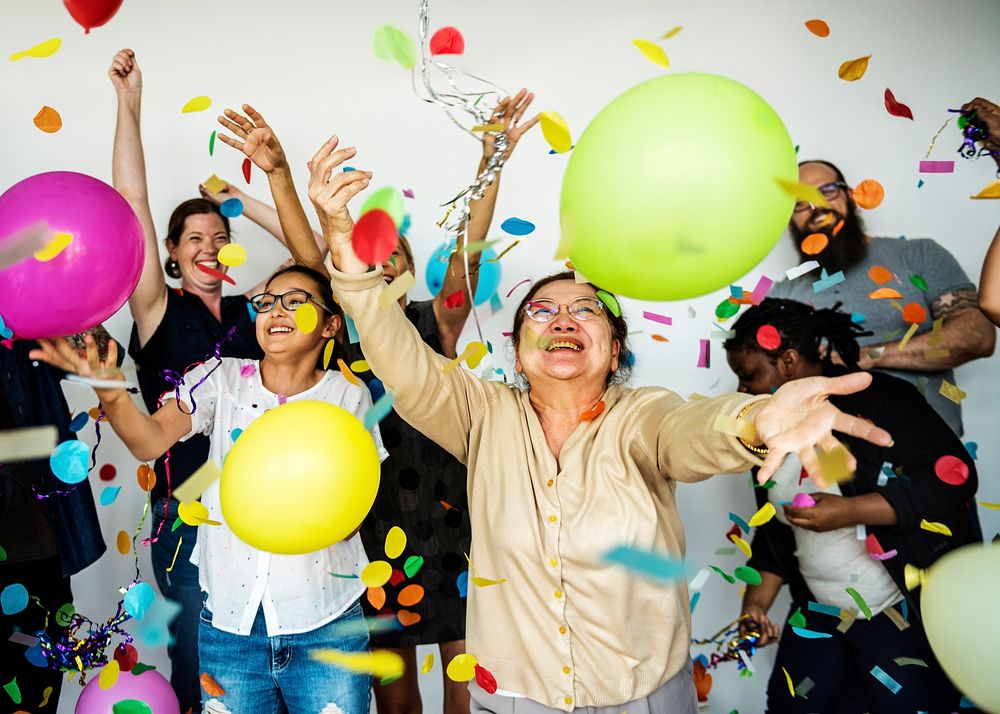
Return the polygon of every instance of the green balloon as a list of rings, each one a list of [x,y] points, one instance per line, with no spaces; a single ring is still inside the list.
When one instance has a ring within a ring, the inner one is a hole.
[[[380,209],[388,213],[396,225],[397,229],[401,227],[404,217],[404,208],[403,195],[399,190],[392,187],[384,187],[370,195],[364,203],[362,207],[361,216],[371,210]]]
[[[563,240],[575,268],[601,287],[629,297],[648,300],[681,300],[709,293],[746,274],[775,246],[792,214],[794,200],[776,181],[798,182],[796,154],[787,130],[774,110],[754,92],[729,78],[699,73],[669,74],[640,84],[615,99],[596,116],[579,139],[571,155],[562,186],[561,217]]]

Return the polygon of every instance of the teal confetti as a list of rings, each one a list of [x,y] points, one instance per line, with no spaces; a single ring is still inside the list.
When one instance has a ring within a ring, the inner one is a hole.
[[[872,668],[870,673],[881,683],[889,689],[893,694],[897,694],[902,689],[901,685],[877,665]]]
[[[235,218],[240,216],[243,212],[244,206],[241,200],[237,198],[229,198],[223,202],[219,207],[219,210],[222,215],[228,218]]]
[[[391,392],[387,391],[364,413],[363,422],[366,430],[371,430],[378,423],[387,416],[392,409],[394,401],[394,397]]]
[[[74,439],[60,443],[49,457],[49,463],[53,474],[63,482],[69,484],[76,484],[87,478],[88,472],[89,447],[84,443]]]
[[[360,339],[354,322],[352,318],[345,314],[344,319],[345,326],[347,330],[350,344],[356,344],[360,342]]]
[[[137,620],[141,620],[156,597],[155,593],[152,588],[148,583],[140,582],[132,586],[126,593],[123,599],[125,609],[127,613]]]
[[[832,634],[826,633],[818,632],[798,627],[792,627],[793,632],[797,635],[807,639],[818,639],[831,638]]]
[[[852,587],[847,587],[845,590],[857,604],[862,613],[864,614],[867,620],[872,620],[872,611],[859,592]]]
[[[921,179],[919,179],[917,185],[918,189],[922,187],[924,185],[924,181]]]
[[[978,460],[977,454],[978,446],[977,442],[973,441],[968,441],[964,445],[967,451],[973,460]]]
[[[840,608],[811,601],[808,604],[808,610],[828,615],[839,618],[841,612]]]
[[[26,608],[29,601],[29,595],[25,586],[19,583],[14,583],[4,588],[0,594],[0,607],[4,615],[12,615],[21,612]]]
[[[602,560],[624,566],[628,570],[665,582],[672,582],[684,579],[685,571],[683,561],[671,559],[661,554],[628,546],[619,546],[603,554]]]
[[[515,217],[504,220],[500,226],[503,231],[511,235],[520,236],[528,235],[534,231],[536,227],[534,223]]]
[[[243,432],[244,431],[240,428],[235,428],[231,430],[231,440],[234,444]]]
[[[102,506],[109,506],[113,504],[117,498],[121,490],[121,487],[112,487],[108,486],[103,489],[100,495],[100,502]]]
[[[698,602],[700,598],[701,592],[695,592],[691,599],[690,606],[690,612],[693,613]]]
[[[330,572],[329,574],[333,577],[341,579],[357,579],[360,577],[356,574],[343,574]]]
[[[731,511],[728,516],[730,521],[734,523],[741,529],[744,534],[749,533],[750,527],[746,521],[736,514]]]

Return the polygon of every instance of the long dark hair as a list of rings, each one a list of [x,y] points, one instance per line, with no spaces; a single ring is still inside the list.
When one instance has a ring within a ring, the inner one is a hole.
[[[818,309],[804,303],[786,299],[766,298],[758,305],[746,310],[733,326],[734,335],[722,344],[726,351],[756,351],[764,353],[774,364],[784,351],[790,348],[795,349],[805,361],[820,365],[824,374],[833,374],[838,368],[832,361],[833,352],[837,354],[850,371],[857,371],[861,350],[856,338],[873,334],[854,323],[850,314],[839,311],[840,303],[829,309]],[[758,342],[758,331],[765,325],[774,326],[781,338],[781,344],[776,349],[767,349]],[[825,346],[825,351],[821,353],[821,346]]]
[[[628,382],[635,362],[635,357],[629,346],[627,322],[623,314],[616,317],[608,308],[603,311],[609,321],[612,333],[612,339],[618,341],[620,348],[618,357],[619,367],[608,375],[607,384],[623,384]],[[575,281],[575,273],[571,271],[564,271],[543,278],[535,282],[522,299],[515,312],[511,338],[516,355],[520,342],[520,330],[523,324],[525,317],[524,307],[533,299],[540,289],[551,283],[564,280]],[[585,283],[596,291],[602,289],[591,283]]]
[[[345,332],[346,318],[342,308],[335,300],[330,282],[323,274],[312,268],[301,264],[295,264],[277,271],[270,276],[265,284],[265,290],[277,277],[290,273],[294,273],[302,275],[310,279],[316,286],[315,298],[329,308],[330,316],[340,316],[342,325],[334,337],[334,349],[328,367],[330,369],[338,369],[337,360],[342,359],[346,361],[347,353],[343,341]],[[317,365],[319,369],[323,369],[323,356],[321,352]]]
[[[195,215],[214,214],[220,217],[224,225],[227,236],[231,238],[231,232],[229,219],[221,213],[219,207],[207,199],[201,198],[185,200],[175,208],[170,217],[165,241],[174,245],[178,245],[184,230],[187,217]],[[181,273],[178,264],[168,257],[164,264],[165,271],[168,276],[175,279],[181,278]]]

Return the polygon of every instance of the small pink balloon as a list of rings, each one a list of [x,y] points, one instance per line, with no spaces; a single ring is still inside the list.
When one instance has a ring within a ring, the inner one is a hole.
[[[136,700],[144,702],[149,708],[152,714],[180,714],[178,701],[168,681],[156,670],[148,670],[136,675],[122,670],[114,685],[108,689],[100,689],[99,679],[96,675],[89,681],[81,693],[76,705],[75,714],[113,714],[113,705],[124,700]]]
[[[816,506],[816,501],[808,494],[799,491],[793,498],[791,506],[795,508],[810,508]]]

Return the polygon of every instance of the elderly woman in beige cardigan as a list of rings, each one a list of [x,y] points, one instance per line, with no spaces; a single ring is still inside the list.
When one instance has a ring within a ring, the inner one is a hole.
[[[473,537],[471,560],[479,576],[506,581],[494,586],[469,588],[466,648],[495,677],[499,690],[491,695],[472,683],[473,712],[694,713],[697,701],[689,669],[690,614],[685,583],[665,586],[630,577],[625,570],[600,562],[600,554],[622,544],[683,557],[684,535],[674,499],[676,483],[702,480],[718,473],[739,473],[759,464],[764,481],[789,452],[797,452],[810,473],[819,473],[815,447],[830,449],[838,444],[832,431],[849,433],[882,445],[891,442],[886,431],[836,410],[826,396],[863,390],[871,380],[865,373],[834,379],[812,378],[786,384],[772,396],[731,395],[688,403],[664,387],[629,388],[613,382],[625,348],[624,321],[614,316],[597,297],[596,288],[567,274],[536,283],[522,300],[515,319],[516,369],[528,384],[526,390],[486,381],[463,369],[446,369],[450,361],[426,347],[395,302],[381,309],[378,298],[386,287],[381,269],[361,263],[350,246],[349,193],[335,168],[342,159],[328,142],[313,158],[309,191],[330,245],[332,283],[340,304],[353,319],[369,366],[394,395],[397,413],[468,466],[468,494]],[[754,425],[756,437],[737,437],[716,426],[728,419]]]

